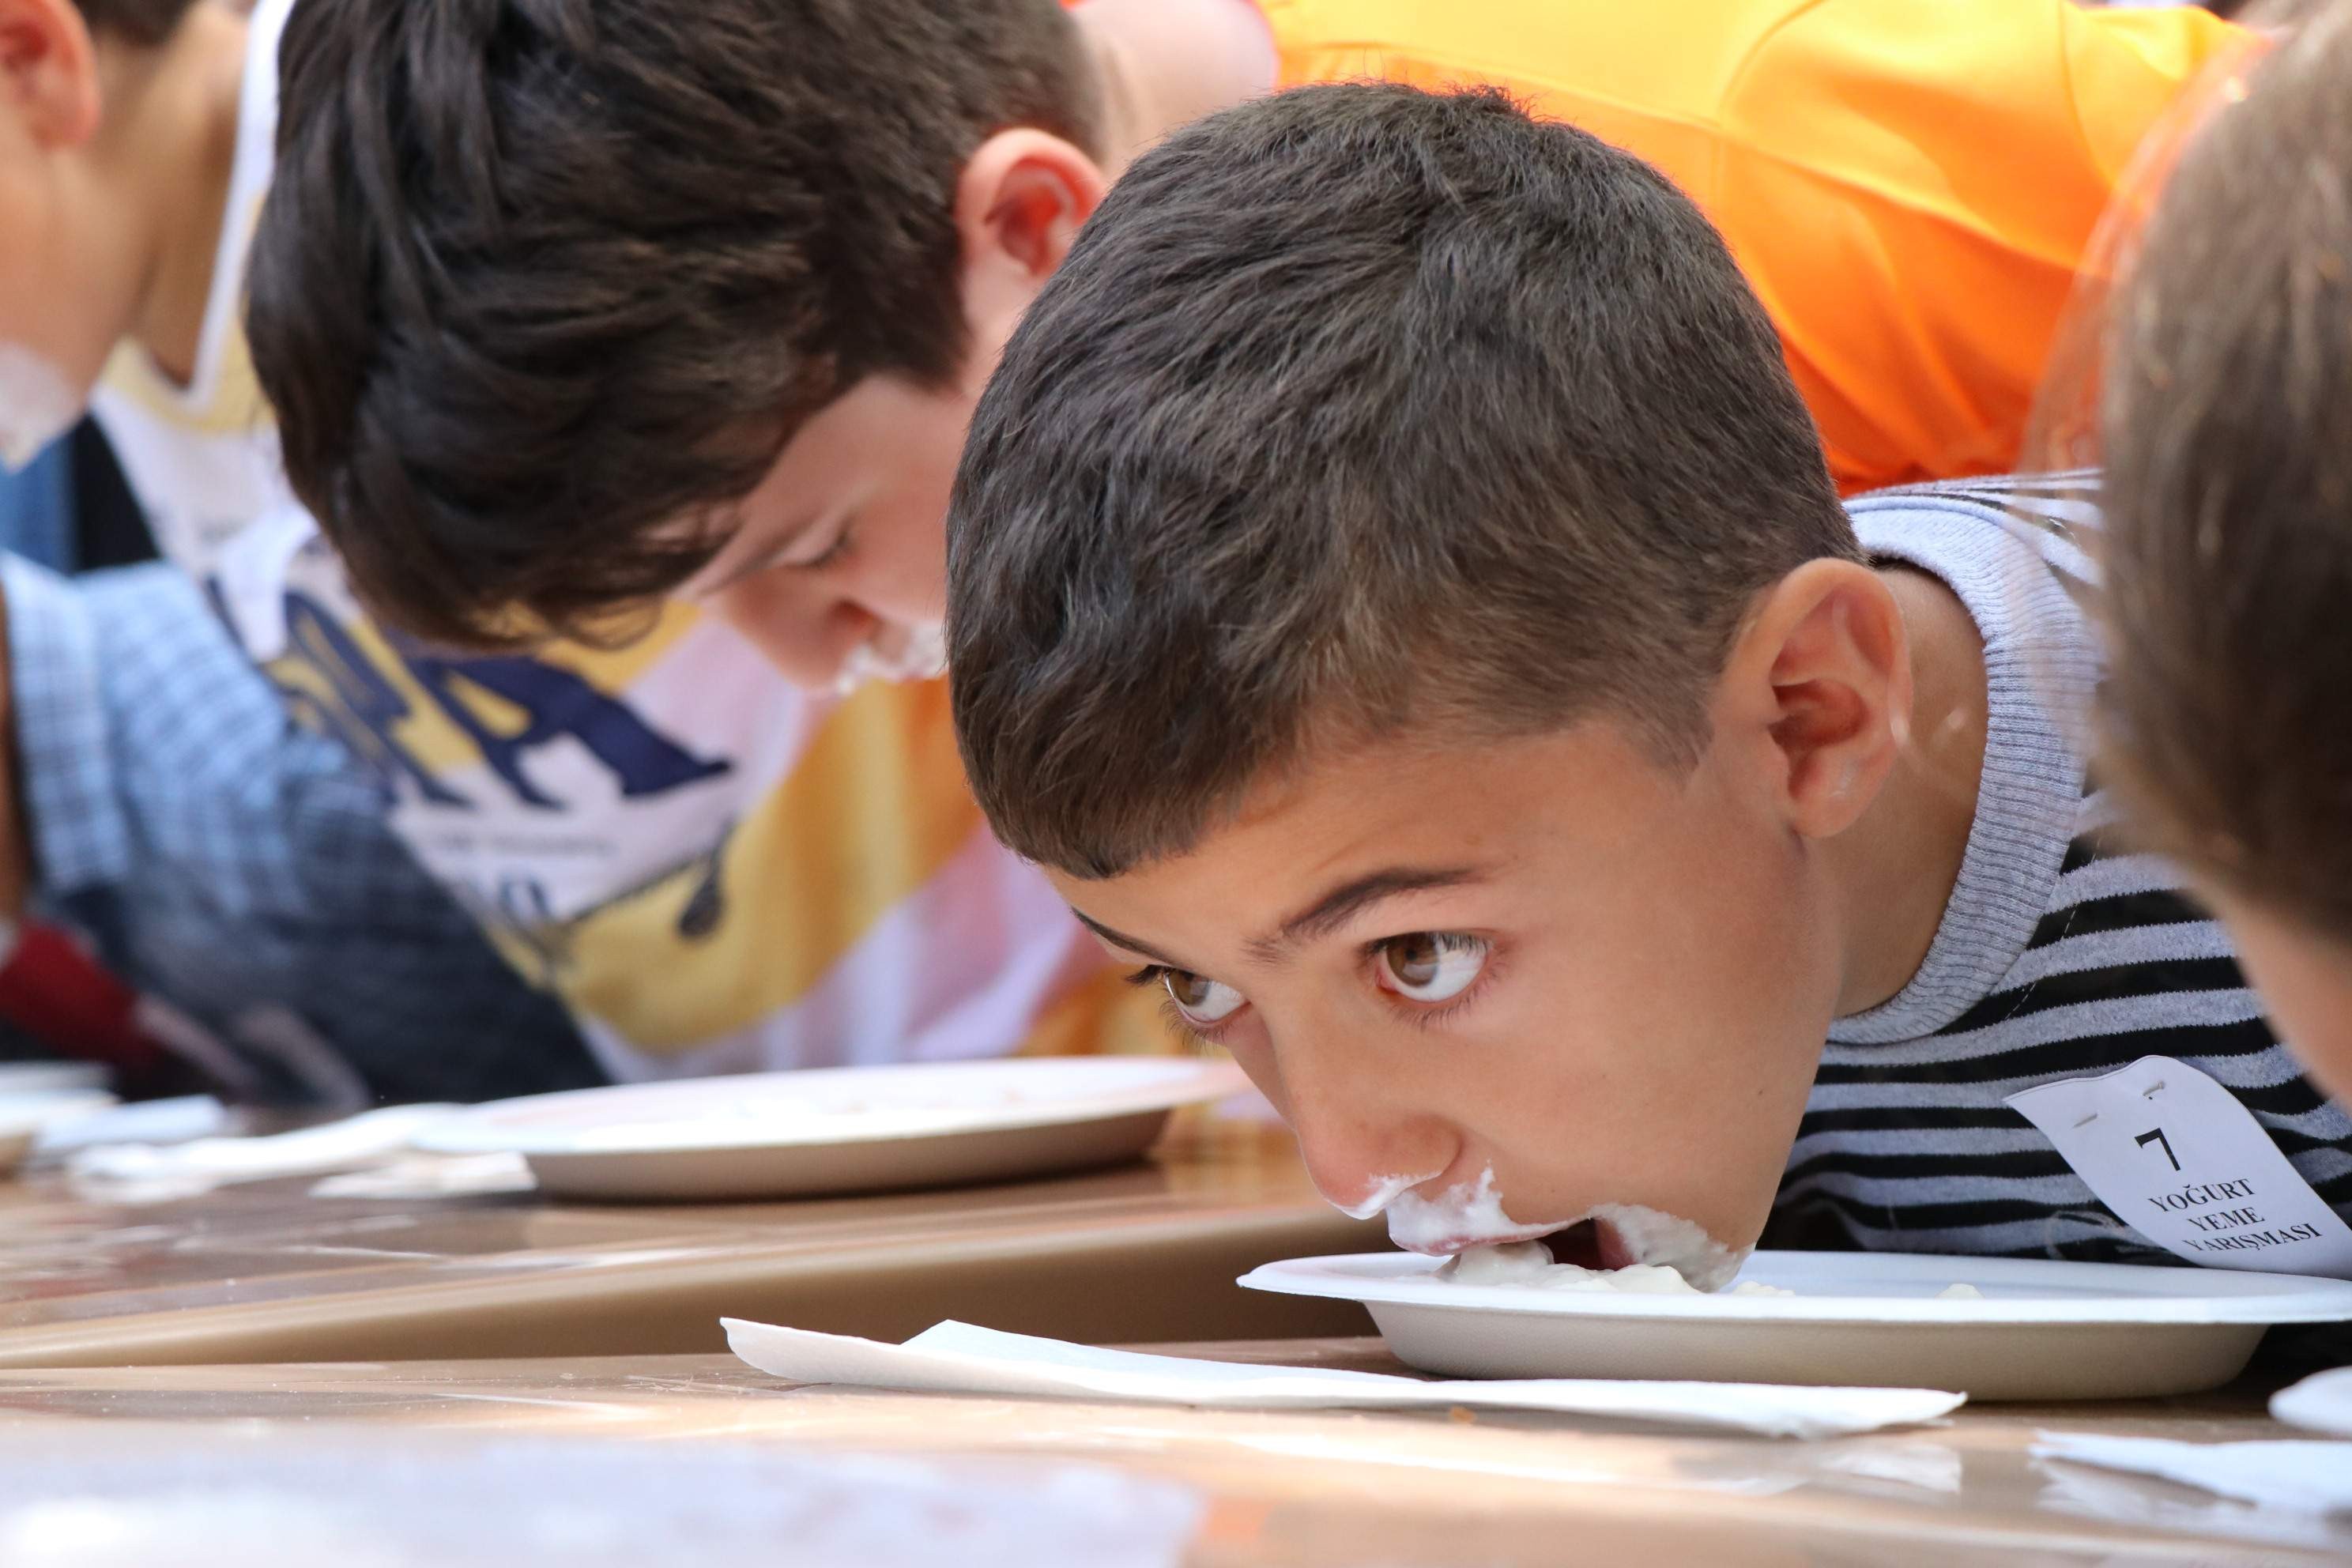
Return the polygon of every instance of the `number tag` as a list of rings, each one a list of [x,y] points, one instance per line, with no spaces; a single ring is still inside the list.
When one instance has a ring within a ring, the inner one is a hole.
[[[2190,1262],[2211,1267],[2352,1279],[2352,1229],[2300,1176],[2246,1108],[2212,1078],[2174,1058],[2148,1056],[2113,1074],[2047,1084],[2008,1097],[2006,1101],[2040,1129],[2104,1203],[2142,1235]]]

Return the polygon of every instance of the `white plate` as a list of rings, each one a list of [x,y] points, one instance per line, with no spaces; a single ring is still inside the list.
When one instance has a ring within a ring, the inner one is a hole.
[[[1526,1287],[1462,1287],[1433,1277],[1440,1260],[1400,1253],[1297,1259],[1263,1266],[1239,1282],[1254,1289],[1362,1301],[1398,1357],[1424,1371],[1478,1377],[1586,1377],[1936,1387],[1991,1400],[2152,1396],[2215,1387],[2238,1374],[2270,1323],[2352,1321],[2352,1282],[2241,1271],[1924,1255],[1759,1251],[1738,1277],[1799,1292],[1793,1297],[1566,1293]],[[1983,1300],[1938,1299],[1954,1283],[1977,1287]]]
[[[1225,1098],[1248,1087],[1233,1064],[1177,1058],[1044,1058],[773,1073],[580,1090],[499,1102],[460,1113],[416,1136],[415,1147],[442,1154],[520,1153],[549,1194],[596,1198],[748,1198],[933,1186],[1011,1178],[1106,1164],[1139,1155],[1156,1140],[1175,1106]]]

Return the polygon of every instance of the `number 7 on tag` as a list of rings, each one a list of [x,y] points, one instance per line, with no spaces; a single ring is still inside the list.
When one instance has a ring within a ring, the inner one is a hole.
[[[2244,1105],[2210,1077],[2175,1058],[2148,1056],[2115,1073],[2047,1084],[2010,1096],[2006,1102],[2034,1124],[2104,1204],[2139,1234],[2191,1263],[2210,1267],[2352,1279],[2352,1229],[2303,1179]]]

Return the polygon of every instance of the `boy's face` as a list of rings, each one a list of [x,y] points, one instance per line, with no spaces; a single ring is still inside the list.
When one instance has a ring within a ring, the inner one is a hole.
[[[2352,1105],[2352,952],[2339,941],[2303,922],[2237,897],[2225,889],[2208,886],[2204,892],[2224,921],[2242,963],[2259,992],[2265,1011],[2319,1087],[2342,1104]]]
[[[736,525],[724,549],[681,590],[727,619],[794,682],[821,689],[872,674],[907,678],[944,671],[945,521],[958,461],[976,405],[1021,317],[1061,261],[1107,186],[1106,172],[1071,144],[1031,129],[996,133],[972,155],[959,179],[955,215],[964,250],[957,283],[967,348],[957,373],[937,386],[887,374],[868,375],[803,424],[759,487],[738,506]]]
[[[949,387],[930,389],[888,375],[869,378],[819,412],[798,431],[767,477],[739,507],[740,521],[724,549],[682,591],[728,620],[787,677],[803,686],[823,687],[862,674],[918,678],[940,673],[944,661],[938,631],[944,614],[945,517],[958,458],[992,353]]]
[[[1057,887],[1118,957],[1147,967],[1195,1032],[1229,1049],[1295,1128],[1316,1184],[1333,1203],[1355,1210],[1402,1189],[1414,1195],[1390,1210],[1398,1239],[1429,1253],[1561,1229],[1603,1205],[1638,1205],[1695,1222],[1734,1249],[1753,1245],[1769,1213],[1835,1006],[1839,966],[1816,876],[1751,752],[1718,740],[1686,777],[1662,769],[1613,722],[1595,721],[1531,740],[1454,747],[1395,743],[1313,761],[1253,795],[1241,814],[1189,853],[1097,882],[1055,873]],[[1642,1260],[1605,1222],[1570,1239],[1607,1266]],[[1444,1194],[1477,1185],[1488,1170],[1502,1207],[1447,1218]]]

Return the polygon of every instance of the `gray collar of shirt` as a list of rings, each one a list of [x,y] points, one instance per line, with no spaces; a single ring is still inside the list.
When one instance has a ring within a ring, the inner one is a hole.
[[[1992,992],[2023,952],[2047,909],[2080,813],[2084,774],[2076,742],[2097,667],[2085,619],[2048,567],[2029,526],[2003,521],[1997,509],[1978,502],[1916,494],[1858,503],[1851,510],[1864,547],[1878,559],[1901,561],[1932,574],[1950,586],[1970,613],[1984,641],[1989,702],[1987,739],[1978,803],[1959,876],[1927,955],[1910,982],[1888,1002],[1834,1022],[1828,1037],[1843,1044],[1876,1044],[1915,1038],[1946,1027]]]

